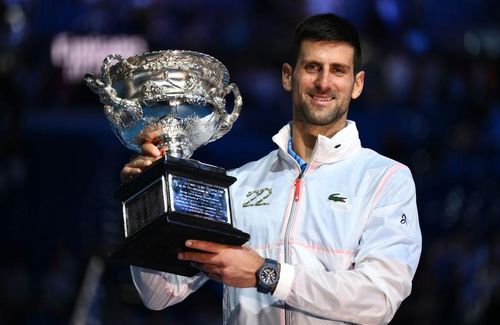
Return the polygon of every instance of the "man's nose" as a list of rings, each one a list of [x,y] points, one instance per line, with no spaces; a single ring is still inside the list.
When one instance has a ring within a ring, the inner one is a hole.
[[[331,77],[330,72],[324,69],[319,72],[318,73],[315,82],[315,87],[319,90],[326,90],[330,89],[331,85]]]

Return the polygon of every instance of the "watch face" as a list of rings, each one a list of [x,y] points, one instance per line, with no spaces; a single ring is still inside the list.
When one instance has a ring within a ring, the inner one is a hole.
[[[262,269],[259,275],[259,277],[262,283],[266,285],[273,285],[277,280],[277,273],[275,269],[268,267]]]

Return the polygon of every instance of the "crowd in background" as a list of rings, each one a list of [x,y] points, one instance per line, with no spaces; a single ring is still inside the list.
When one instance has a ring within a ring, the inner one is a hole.
[[[221,286],[211,282],[182,304],[160,312],[147,311],[139,301],[126,266],[105,262],[105,254],[123,239],[122,219],[118,202],[111,197],[120,184],[119,171],[132,154],[118,142],[107,125],[98,97],[79,82],[66,81],[60,68],[51,63],[51,45],[56,35],[142,35],[151,50],[186,49],[204,52],[221,60],[228,68],[232,81],[239,85],[244,101],[241,115],[230,132],[221,139],[196,151],[194,158],[230,169],[260,157],[274,148],[270,137],[291,118],[291,100],[281,87],[281,64],[288,59],[293,26],[308,14],[332,11],[351,19],[358,27],[363,40],[364,68],[367,74],[363,95],[351,105],[350,116],[359,126],[362,144],[409,166],[415,178],[423,242],[423,252],[410,297],[402,304],[393,324],[492,324],[500,318],[500,28],[500,3],[493,0],[410,0],[303,0],[297,1],[203,0],[72,0],[0,0],[0,245],[0,324],[65,324],[79,315],[92,324],[213,324],[221,321]]]

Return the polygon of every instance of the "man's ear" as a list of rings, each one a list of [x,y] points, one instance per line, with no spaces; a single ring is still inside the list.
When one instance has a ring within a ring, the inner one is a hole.
[[[363,71],[361,71],[357,73],[355,77],[354,86],[351,97],[353,99],[355,99],[359,97],[363,89],[365,76],[365,72]]]
[[[284,63],[282,66],[282,82],[283,88],[287,91],[291,91],[292,89],[292,79],[293,69],[291,65],[287,63]]]

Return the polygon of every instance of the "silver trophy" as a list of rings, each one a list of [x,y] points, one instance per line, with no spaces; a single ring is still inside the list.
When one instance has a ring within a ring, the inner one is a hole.
[[[187,263],[179,261],[176,254],[186,249],[183,242],[190,238],[240,245],[249,240],[249,235],[233,227],[229,186],[237,179],[227,175],[225,169],[189,159],[197,148],[221,137],[228,132],[239,115],[242,101],[238,88],[234,83],[229,83],[229,73],[223,64],[211,56],[193,51],[168,50],[144,53],[124,59],[119,54],[111,54],[104,59],[101,68],[101,79],[89,73],[83,78],[88,87],[97,94],[104,105],[104,111],[114,132],[125,146],[140,153],[142,145],[147,142],[153,143],[165,153],[164,157],[122,186],[115,195],[122,203],[125,233],[125,241],[111,255],[112,259],[130,264],[190,276],[198,272]],[[232,93],[234,97],[234,106],[230,115],[226,110],[226,96]]]

